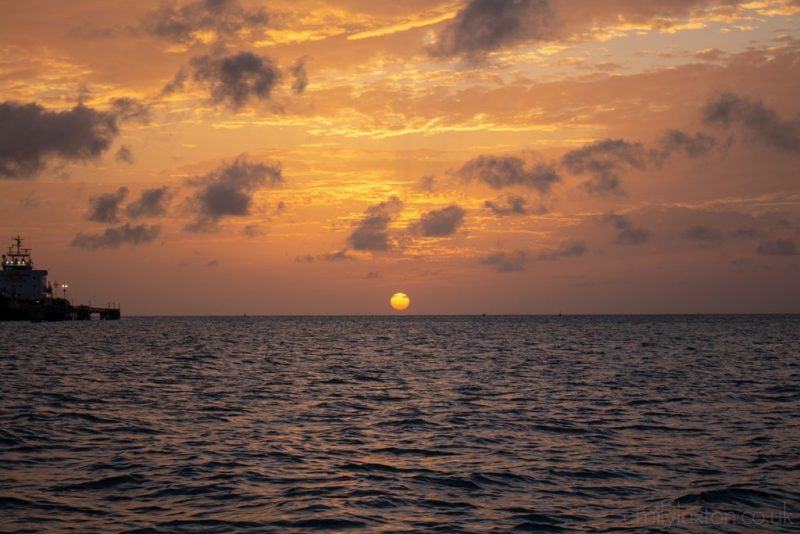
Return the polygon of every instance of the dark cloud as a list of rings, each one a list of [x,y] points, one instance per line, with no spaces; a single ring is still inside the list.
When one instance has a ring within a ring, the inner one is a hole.
[[[327,253],[317,256],[317,259],[324,261],[329,261],[334,262],[355,260],[356,259],[353,255],[348,254],[346,249],[330,253]]]
[[[717,145],[717,138],[698,131],[694,136],[679,130],[668,130],[662,137],[660,141],[660,154],[662,158],[666,158],[677,152],[679,152],[691,158],[697,158],[705,156],[715,149]]]
[[[302,58],[297,60],[295,64],[290,68],[290,72],[293,78],[292,91],[296,95],[303,94],[308,84],[308,75],[307,75],[305,59]]]
[[[122,145],[117,151],[115,155],[116,161],[121,163],[134,164],[134,157],[132,152],[128,145]]]
[[[198,0],[179,7],[169,3],[164,3],[157,9],[148,13],[141,19],[141,26],[147,33],[178,43],[191,43],[197,40],[197,32],[213,32],[219,37],[227,37],[245,29],[256,29],[264,27],[269,21],[268,14],[262,9],[244,9],[234,0]]]
[[[646,168],[647,162],[647,152],[640,142],[630,142],[620,139],[605,139],[571,151],[565,154],[562,159],[562,164],[574,175],[590,174],[591,178],[582,184],[589,193],[602,196],[624,194],[622,187],[620,175],[629,168],[642,169]]]
[[[90,210],[85,218],[91,221],[105,223],[114,223],[119,221],[118,215],[119,207],[126,197],[128,193],[128,189],[123,186],[118,189],[115,193],[108,193],[90,197]]]
[[[525,270],[528,263],[535,261],[556,261],[563,258],[575,257],[584,255],[588,250],[586,244],[578,241],[566,244],[558,249],[554,249],[546,250],[533,254],[520,250],[509,252],[498,252],[481,259],[480,263],[491,266],[499,272],[521,272]]]
[[[131,226],[128,223],[121,226],[108,228],[101,234],[90,234],[78,233],[70,244],[75,247],[91,250],[98,250],[110,248],[117,248],[125,244],[136,245],[149,243],[156,239],[160,232],[160,227],[143,225]]]
[[[792,240],[778,239],[779,240],[770,241],[762,243],[758,246],[757,251],[760,255],[775,256],[798,256],[798,250],[796,245]]]
[[[388,231],[388,227],[394,216],[402,209],[403,205],[399,198],[393,196],[389,200],[370,207],[366,210],[365,215],[359,222],[347,240],[353,249],[361,251],[386,251],[394,247]]]
[[[375,271],[369,271],[365,276],[365,278],[371,280],[383,278],[379,272]]]
[[[269,99],[273,90],[280,80],[281,72],[272,59],[249,52],[240,52],[227,56],[223,56],[216,54],[198,56],[192,59],[191,63],[194,70],[194,80],[203,84],[208,88],[212,100],[216,103],[223,103],[235,110],[239,109],[247,103],[251,98],[257,100],[265,100]]]
[[[452,205],[445,208],[437,210],[433,210],[423,215],[418,222],[414,223],[412,230],[419,235],[427,237],[442,237],[451,235],[456,232],[463,222],[465,210],[459,206]]]
[[[246,225],[243,231],[244,235],[250,238],[254,238],[259,237],[265,234],[265,229],[260,225],[256,224]]]
[[[543,261],[555,261],[563,258],[581,256],[585,254],[588,250],[588,248],[585,243],[578,241],[569,243],[557,249],[543,251],[536,255],[535,259]]]
[[[134,219],[152,217],[159,217],[165,215],[171,198],[168,188],[164,185],[163,187],[144,190],[136,201],[129,204],[126,208],[126,212],[128,216]]]
[[[722,232],[715,228],[703,225],[694,225],[687,229],[682,235],[683,238],[691,241],[708,242],[721,240],[723,236]]]
[[[321,261],[334,262],[351,261],[356,260],[356,257],[350,255],[346,249],[343,249],[338,251],[329,253],[321,254],[316,256],[310,255],[304,255],[295,257],[295,262],[302,263],[312,263],[318,260]]]
[[[222,165],[217,169],[201,177],[189,180],[189,185],[200,188],[193,199],[192,204],[198,215],[197,220],[185,228],[190,232],[216,231],[219,219],[228,216],[244,216],[250,213],[253,193],[260,187],[276,187],[284,182],[280,166],[249,162],[243,154],[231,163]]]
[[[111,110],[118,120],[122,122],[132,121],[135,122],[147,123],[150,119],[150,107],[146,104],[136,99],[127,97],[114,99],[111,104]]]
[[[553,14],[548,0],[468,0],[456,17],[439,33],[437,42],[429,51],[433,56],[454,57],[461,57],[471,60],[479,59],[489,52],[523,41],[547,39],[553,35]]]
[[[499,198],[493,201],[486,201],[483,205],[487,208],[497,217],[516,216],[522,216],[531,214],[540,215],[547,213],[548,210],[543,204],[533,210],[526,208],[527,200],[523,197],[509,194],[504,197]]]
[[[50,111],[35,103],[23,104],[8,101],[0,104],[0,178],[22,178],[33,177],[45,168],[48,159],[56,157],[69,161],[84,161],[97,158],[110,147],[114,139],[118,135],[117,118],[113,112],[95,110],[80,104],[68,111]]]
[[[182,68],[174,75],[172,80],[163,87],[161,93],[162,96],[166,96],[176,92],[183,91],[187,77],[186,69]]]
[[[618,214],[610,213],[604,217],[605,221],[613,225],[619,232],[615,241],[619,244],[623,244],[638,245],[643,243],[649,239],[651,235],[649,231],[643,228],[637,228],[630,219],[631,218]]]
[[[765,145],[773,147],[789,152],[800,153],[800,120],[784,120],[774,110],[767,107],[761,102],[737,95],[728,91],[718,95],[707,104],[703,110],[704,121],[708,124],[724,126],[740,125],[747,132],[750,138]]]
[[[528,259],[527,255],[524,251],[518,250],[511,252],[498,252],[481,259],[480,263],[491,266],[499,272],[521,272],[525,270]]]
[[[483,155],[469,161],[456,171],[455,175],[467,182],[478,180],[483,182],[495,189],[500,189],[513,186],[521,186],[537,190],[542,193],[548,193],[553,185],[561,179],[553,166],[542,164],[531,164],[518,157],[510,156]]]

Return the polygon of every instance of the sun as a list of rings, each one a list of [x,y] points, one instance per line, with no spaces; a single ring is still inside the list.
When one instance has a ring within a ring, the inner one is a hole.
[[[410,304],[410,300],[408,296],[404,293],[398,293],[393,294],[390,300],[390,304],[392,308],[398,311],[402,311],[408,308]]]

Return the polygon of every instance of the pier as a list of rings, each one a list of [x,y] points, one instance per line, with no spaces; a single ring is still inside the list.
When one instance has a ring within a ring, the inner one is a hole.
[[[68,321],[72,320],[81,321],[91,320],[95,317],[101,320],[118,320],[122,317],[120,309],[115,307],[106,308],[83,305],[74,306],[65,299],[50,299],[48,300],[21,304],[14,308],[7,320],[29,320],[34,322],[51,321]]]
[[[121,317],[120,308],[104,308],[92,307],[84,305],[74,307],[74,320],[90,320],[93,315],[97,315],[100,320],[119,320]]]

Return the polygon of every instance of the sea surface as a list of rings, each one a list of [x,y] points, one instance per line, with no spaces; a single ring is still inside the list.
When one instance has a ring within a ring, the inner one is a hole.
[[[65,323],[0,323],[0,530],[11,532],[509,532],[513,531],[792,532],[800,531],[800,316],[392,317],[147,318]]]

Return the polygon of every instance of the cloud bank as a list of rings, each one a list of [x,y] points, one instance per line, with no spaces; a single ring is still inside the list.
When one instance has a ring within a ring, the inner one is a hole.
[[[519,186],[545,193],[549,192],[553,185],[560,181],[560,176],[552,165],[529,163],[519,157],[506,156],[482,155],[469,161],[456,171],[455,175],[466,182],[479,181],[484,183],[495,189],[502,189],[508,187]]]
[[[113,193],[108,193],[90,197],[90,210],[86,218],[91,221],[105,223],[113,223],[118,222],[118,213],[119,207],[126,197],[128,193],[128,188],[123,186]]]
[[[221,218],[230,216],[235,217],[247,216],[250,212],[254,192],[261,187],[277,187],[284,182],[280,165],[249,162],[244,154],[229,164],[225,164],[203,176],[188,181],[189,185],[200,189],[191,200],[191,204],[198,218],[185,229],[192,232],[216,231],[218,222]]]
[[[90,234],[78,233],[70,244],[74,247],[81,248],[93,251],[112,248],[118,248],[123,245],[139,245],[151,242],[157,238],[160,232],[160,226],[149,226],[145,225],[131,226],[127,223],[120,226],[107,228],[102,234]]]
[[[394,247],[388,231],[389,225],[395,215],[402,210],[403,204],[398,197],[394,196],[385,201],[370,207],[366,210],[363,218],[359,221],[347,240],[348,244],[355,250],[362,251],[378,252],[387,251]]]
[[[66,161],[84,161],[98,158],[109,149],[119,132],[115,112],[99,111],[80,104],[68,111],[51,111],[35,103],[23,104],[7,101],[0,104],[0,178],[14,179],[34,177],[41,172],[50,158],[60,158]]]
[[[232,36],[245,29],[255,30],[264,27],[269,21],[269,15],[262,9],[244,9],[234,0],[199,0],[178,7],[170,3],[164,3],[157,9],[148,13],[141,21],[141,26],[147,33],[176,43],[189,44],[202,39],[204,33],[218,39]]]
[[[420,236],[429,237],[442,237],[449,236],[455,233],[462,224],[465,216],[465,210],[457,205],[452,205],[445,208],[437,210],[433,210],[423,215],[418,222],[412,226],[412,231]]]

